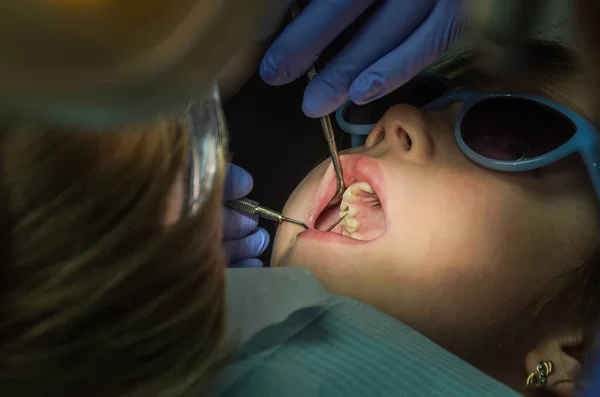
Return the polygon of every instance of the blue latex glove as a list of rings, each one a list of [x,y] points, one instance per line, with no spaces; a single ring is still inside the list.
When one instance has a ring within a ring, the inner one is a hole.
[[[454,42],[465,26],[459,14],[462,0],[383,0],[371,19],[341,52],[309,83],[304,94],[303,109],[307,116],[318,117],[332,113],[349,98],[357,104],[363,104],[383,96],[409,80],[442,54]],[[289,83],[305,73],[329,44],[376,0],[318,0],[310,3],[297,18],[290,23],[269,49],[263,59],[260,70],[263,80],[272,86]]]
[[[268,232],[264,229],[258,227],[258,219],[254,216],[248,216],[225,207],[224,212],[224,229],[223,244],[228,256],[229,263],[229,267],[262,267],[263,264],[257,257],[263,253],[268,246],[270,240]],[[224,198],[226,200],[241,198],[249,194],[253,187],[253,180],[250,174],[236,165],[230,164],[228,169],[225,187]]]

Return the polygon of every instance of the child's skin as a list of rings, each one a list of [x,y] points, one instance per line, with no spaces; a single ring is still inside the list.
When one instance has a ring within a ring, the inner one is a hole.
[[[475,363],[509,338],[525,307],[534,301],[550,280],[579,265],[594,246],[598,229],[598,201],[582,161],[574,156],[536,172],[518,173],[495,172],[474,164],[463,155],[454,139],[454,126],[460,103],[442,110],[426,112],[402,104],[391,107],[369,136],[365,147],[352,149],[341,156],[369,163],[371,177],[378,180],[379,194],[386,222],[384,234],[375,240],[361,244],[326,241],[322,235],[295,238],[299,231],[295,226],[284,224],[278,230],[273,253],[273,265],[308,267],[330,291],[366,302],[405,322],[446,348]],[[331,182],[332,168],[326,160],[308,175],[291,196],[283,212],[288,216],[304,220],[312,209],[325,174]],[[519,389],[531,364],[524,358],[534,346],[521,346],[512,356],[496,360],[497,368],[483,368],[511,386]],[[579,109],[585,109],[586,103],[578,80],[574,78],[559,84],[561,90]],[[539,94],[518,84],[501,89]],[[357,234],[369,234],[369,230],[359,230]]]

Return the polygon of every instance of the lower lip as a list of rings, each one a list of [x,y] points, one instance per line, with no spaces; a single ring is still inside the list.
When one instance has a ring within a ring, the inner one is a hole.
[[[366,241],[358,240],[347,237],[340,234],[331,232],[321,231],[311,229],[303,232],[298,235],[297,238],[300,239],[316,240],[331,243],[335,243],[347,245],[357,245],[369,243]]]

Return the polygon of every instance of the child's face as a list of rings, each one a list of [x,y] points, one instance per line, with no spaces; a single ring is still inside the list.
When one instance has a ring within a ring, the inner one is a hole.
[[[328,233],[307,232],[299,235],[297,226],[283,223],[277,232],[272,263],[278,266],[298,266],[310,268],[322,283],[333,292],[364,301],[400,319],[449,349],[459,351],[472,348],[474,341],[502,338],[526,305],[531,302],[550,279],[580,263],[593,244],[597,217],[597,199],[590,185],[584,166],[578,157],[567,159],[536,172],[516,173],[499,173],[475,165],[462,154],[454,138],[454,126],[460,103],[446,109],[426,112],[402,104],[390,108],[369,136],[366,146],[344,152],[342,158],[347,181],[366,181],[374,188],[377,198],[361,192],[352,204],[358,212],[355,218],[361,225],[352,238]],[[321,209],[335,191],[335,180],[330,161],[325,161],[312,171],[295,190],[285,207],[284,214],[323,230],[333,223],[339,209],[320,217]],[[342,233],[339,225],[333,232]]]

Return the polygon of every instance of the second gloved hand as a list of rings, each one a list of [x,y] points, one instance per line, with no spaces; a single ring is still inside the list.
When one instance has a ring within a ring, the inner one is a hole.
[[[229,267],[262,267],[263,263],[258,258],[265,250],[268,246],[270,240],[268,232],[264,229],[258,227],[258,218],[254,216],[249,216],[225,207],[224,211],[223,242],[224,248],[228,256]],[[227,173],[224,196],[224,200],[238,199],[247,195],[253,189],[253,180],[250,174],[243,169],[230,163]]]
[[[382,0],[369,21],[342,51],[326,65],[308,85],[304,94],[303,109],[308,116],[319,117],[334,112],[349,98],[357,104],[363,104],[382,96],[404,84],[442,54],[455,40],[464,28],[463,20],[459,14],[462,0]],[[375,0],[317,0],[311,2],[296,19],[291,22],[272,45],[263,59],[260,70],[262,78],[269,84],[278,85],[289,83],[305,73],[329,44],[367,9]]]

